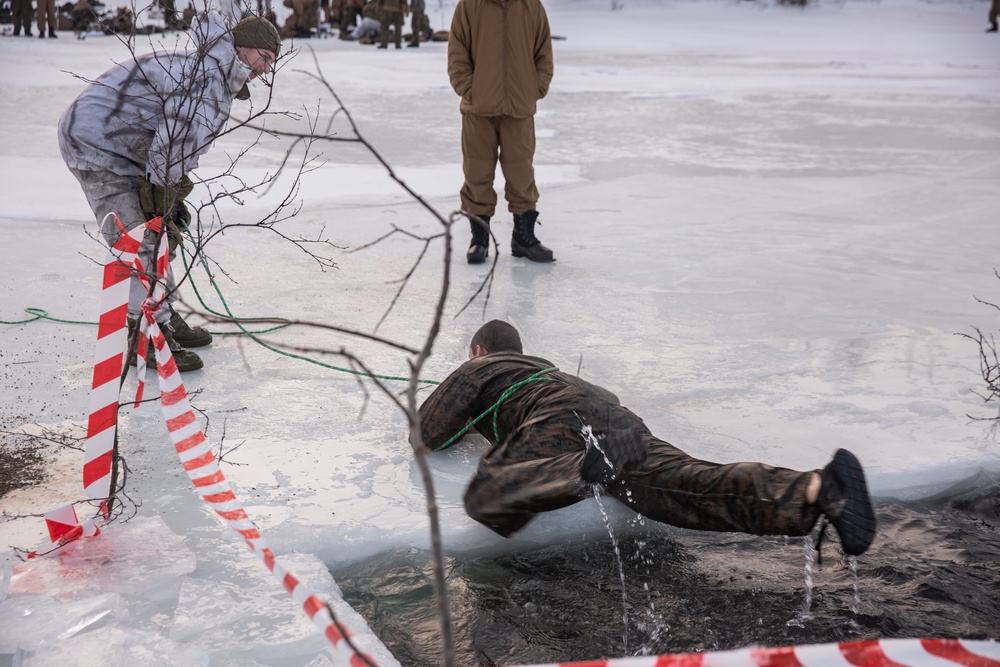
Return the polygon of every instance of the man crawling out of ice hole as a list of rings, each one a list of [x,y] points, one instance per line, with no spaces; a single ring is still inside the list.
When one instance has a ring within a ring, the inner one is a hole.
[[[471,517],[506,538],[525,526],[538,513],[567,507],[591,495],[591,485],[600,484],[606,492],[650,519],[688,529],[796,536],[808,534],[822,515],[837,531],[845,554],[858,555],[866,551],[874,539],[877,524],[860,461],[850,452],[839,448],[823,470],[802,472],[751,462],[721,464],[698,460],[653,435],[639,417],[621,405],[617,397],[608,390],[562,372],[545,359],[524,355],[518,331],[497,319],[483,325],[471,339],[468,360],[436,388],[419,409],[423,445],[434,451],[450,446],[473,427],[493,445],[481,460],[464,496],[465,509]]]

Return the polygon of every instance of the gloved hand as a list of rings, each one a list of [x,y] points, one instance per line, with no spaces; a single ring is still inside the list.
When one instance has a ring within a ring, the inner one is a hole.
[[[174,255],[177,247],[182,241],[182,232],[188,228],[190,221],[190,216],[187,207],[183,202],[179,202],[174,208],[169,216],[163,218],[168,239],[168,243],[170,255]]]
[[[148,220],[158,216],[176,218],[178,214],[165,210],[166,191],[164,187],[156,185],[144,178],[140,181],[139,190],[140,207]],[[189,214],[183,204],[183,200],[193,191],[193,183],[185,174],[173,187],[173,193],[176,199],[175,208],[183,208],[184,212],[180,215],[183,220],[183,228],[186,228],[190,220]],[[173,214],[168,217],[168,213]]]

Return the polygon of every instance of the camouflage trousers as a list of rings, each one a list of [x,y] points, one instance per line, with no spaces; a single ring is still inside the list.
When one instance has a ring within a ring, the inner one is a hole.
[[[70,169],[79,182],[90,205],[105,241],[110,248],[121,237],[113,218],[107,217],[109,213],[115,213],[127,231],[146,222],[146,217],[141,208],[139,200],[139,177],[123,176],[106,171],[85,171]],[[148,294],[138,276],[134,275],[130,282],[128,317],[138,320],[141,316],[141,307]],[[139,249],[139,257],[146,267],[155,266],[156,240],[152,234],[147,233]],[[167,292],[165,301],[170,306],[178,300],[177,286],[172,268],[168,264],[168,272],[164,279]],[[170,312],[168,308],[161,308],[156,317],[158,322],[163,323],[169,320]],[[175,258],[175,250],[171,250],[170,260]]]
[[[423,32],[429,40],[432,35],[429,19],[427,14],[421,11],[413,11],[411,17],[411,43],[419,43],[420,39],[420,33]]]
[[[756,463],[718,464],[695,459],[673,446],[650,435],[645,439],[650,452],[644,462],[605,488],[606,492],[649,519],[684,528],[710,531],[739,532],[760,535],[804,535],[810,531],[821,513],[816,506],[806,502],[806,489],[814,471],[802,472]],[[531,460],[503,461],[488,455],[483,459],[465,494],[465,507],[469,516],[501,535],[508,536],[525,526],[537,513],[566,507],[592,495],[592,490],[580,477],[585,448],[578,451]]]
[[[401,46],[404,17],[401,11],[382,10],[379,14],[380,28],[380,45],[387,46],[389,40],[390,30],[390,25],[392,28],[394,44],[397,48]]]

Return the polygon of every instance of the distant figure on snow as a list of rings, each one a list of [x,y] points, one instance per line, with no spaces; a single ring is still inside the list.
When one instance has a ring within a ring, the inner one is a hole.
[[[409,14],[409,7],[406,0],[376,0],[380,25],[380,38],[379,49],[387,49],[390,27],[392,27],[394,44],[396,49],[401,49],[402,31],[405,15]]]
[[[48,38],[57,38],[58,16],[55,4],[55,0],[37,0],[36,19],[36,23],[39,34],[39,38],[44,38],[46,33],[46,24],[48,27]]]
[[[546,96],[553,74],[553,59],[550,29],[546,13],[540,0],[459,0],[455,8],[448,43],[448,71],[452,87],[461,98],[463,168],[465,181],[460,194],[462,210],[482,219],[486,227],[470,217],[472,239],[466,260],[471,264],[485,263],[489,249],[489,222],[495,211],[497,196],[493,186],[498,158],[506,180],[505,195],[509,211],[515,216],[511,246],[512,255],[538,262],[554,261],[553,253],[536,238],[534,228],[539,215],[536,207],[539,196],[534,175],[535,130],[534,117],[537,101]]]
[[[862,467],[854,455],[841,448],[823,470],[803,472],[756,463],[719,464],[698,460],[653,435],[639,417],[621,405],[614,393],[556,369],[548,360],[524,355],[518,331],[506,323],[495,319],[481,327],[471,339],[468,360],[439,385],[419,408],[422,444],[433,451],[444,447],[473,420],[474,428],[492,444],[466,490],[464,500],[468,515],[505,538],[524,527],[537,513],[568,507],[591,495],[594,484],[648,518],[679,527],[699,530],[794,536],[807,535],[822,515],[837,530],[845,553],[856,556],[867,550],[875,536],[876,522]]]
[[[433,34],[430,25],[428,16],[426,10],[425,0],[411,0],[410,5],[410,9],[412,14],[411,23],[411,40],[407,47],[419,47],[421,40],[421,32],[425,36],[423,40],[429,40]]]
[[[23,27],[25,37],[32,37],[31,25],[34,12],[32,0],[11,0],[10,6],[14,27],[13,36],[19,36]]]

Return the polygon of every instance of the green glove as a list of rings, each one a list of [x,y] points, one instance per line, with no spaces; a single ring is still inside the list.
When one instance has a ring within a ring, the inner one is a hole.
[[[167,211],[165,210],[166,188],[156,185],[144,178],[140,181],[139,190],[140,207],[148,220],[158,216],[166,216]],[[193,183],[185,174],[173,187],[177,203],[183,206],[183,200],[193,191]]]

